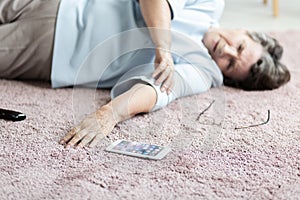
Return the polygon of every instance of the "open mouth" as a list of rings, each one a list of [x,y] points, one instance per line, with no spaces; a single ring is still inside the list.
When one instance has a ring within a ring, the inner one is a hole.
[[[219,39],[218,43],[217,41],[213,49],[213,52],[215,52],[220,41]]]

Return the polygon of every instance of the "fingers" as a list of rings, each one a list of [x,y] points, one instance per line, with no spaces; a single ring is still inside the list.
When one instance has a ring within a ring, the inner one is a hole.
[[[174,84],[173,73],[169,75],[169,76],[164,82],[161,88],[161,90],[163,93],[166,89],[168,95],[170,94],[174,86]]]
[[[77,143],[82,140],[85,136],[89,134],[88,131],[84,130],[81,130],[75,134],[70,141],[66,144],[66,148],[71,147],[77,146],[76,145]]]
[[[81,141],[78,145],[77,147],[82,148],[86,146],[93,141],[97,134],[95,133],[89,133],[91,134],[87,134]]]
[[[156,80],[155,84],[159,85],[160,84],[166,80],[170,74],[172,70],[171,67],[167,67],[162,71],[161,72],[159,76]]]
[[[78,127],[76,127],[72,129],[69,133],[65,135],[66,136],[62,138],[59,143],[62,144],[66,144],[66,142],[67,142],[73,137],[75,136],[73,135],[77,135],[76,134],[79,130],[78,131]]]
[[[154,71],[153,75],[156,75],[155,77],[158,75],[155,74],[159,74],[159,75],[156,80],[155,83],[157,85],[161,85],[159,84],[163,83],[161,86],[161,91],[163,92],[167,91],[168,95],[170,93],[174,85],[173,74],[173,68],[172,66],[168,66],[163,69],[163,66],[161,65]]]
[[[65,144],[65,148],[74,147],[78,148],[82,148],[86,146],[88,146],[88,144],[93,143],[93,146],[95,146],[104,136],[104,134],[99,133],[95,132],[91,132],[88,130],[81,130],[77,132],[74,132],[75,129],[72,129],[60,142],[60,144]],[[102,137],[99,136],[103,135]]]
[[[153,78],[155,78],[164,71],[165,71],[166,68],[168,68],[168,64],[164,62],[159,63],[161,64],[156,64],[155,69],[152,75]]]
[[[92,148],[96,146],[97,143],[105,137],[105,135],[103,134],[97,134],[93,140],[91,142],[89,146],[90,147]]]
[[[161,92],[163,92],[167,91],[167,94],[171,94],[170,93],[174,85],[173,77],[174,69],[174,64],[171,53],[170,52],[159,49],[156,50],[155,68],[154,73],[153,71],[152,77],[156,79],[155,84],[155,85],[159,85],[162,84],[160,90],[161,88]]]

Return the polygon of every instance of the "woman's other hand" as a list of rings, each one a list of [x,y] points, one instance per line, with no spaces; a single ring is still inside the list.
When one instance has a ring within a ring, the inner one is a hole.
[[[173,73],[174,75],[174,64],[173,59],[171,53],[165,50],[157,48],[156,50],[155,69],[152,75],[156,80],[155,84],[158,85],[162,84],[161,85],[161,91],[164,92],[166,91],[168,95],[169,94],[170,94],[173,88],[174,84]]]
[[[174,65],[172,57],[170,51],[172,42],[171,33],[171,12],[170,7],[167,0],[140,0],[141,11],[150,33],[152,41],[153,41],[156,47],[155,72],[154,70],[153,76],[156,80],[156,84],[158,85],[162,83],[161,90],[162,92],[167,91],[167,94],[171,94],[170,93],[174,84],[173,79]]]

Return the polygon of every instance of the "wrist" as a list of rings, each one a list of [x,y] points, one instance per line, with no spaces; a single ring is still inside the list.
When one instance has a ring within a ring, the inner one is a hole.
[[[160,60],[163,59],[171,59],[172,57],[171,53],[169,49],[156,48],[156,59]]]
[[[96,113],[97,118],[102,118],[100,117],[104,115],[108,118],[114,119],[113,120],[116,124],[121,121],[122,121],[122,120],[117,111],[113,108],[111,104],[107,104],[103,106],[98,110],[97,109]]]
[[[161,50],[165,51],[169,51],[171,48],[171,42],[165,41],[163,42],[159,41],[159,42],[157,41],[155,42],[153,43],[155,43],[155,47],[157,51],[161,51]]]

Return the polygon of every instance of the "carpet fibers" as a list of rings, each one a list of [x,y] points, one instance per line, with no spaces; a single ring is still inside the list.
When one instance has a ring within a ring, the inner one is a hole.
[[[287,64],[292,73],[291,82],[277,90],[248,92],[227,87],[212,89],[208,93],[183,98],[156,112],[140,115],[117,125],[109,136],[93,149],[65,149],[58,143],[59,139],[71,129],[73,125],[94,109],[106,103],[109,99],[109,91],[65,88],[61,89],[51,89],[49,83],[0,80],[0,99],[2,108],[17,110],[26,113],[27,119],[21,122],[12,122],[0,120],[0,199],[160,199],[300,199],[300,111],[298,103],[300,102],[300,69],[299,64],[300,42],[300,32],[290,31],[272,33],[284,46],[283,62]],[[153,161],[115,154],[103,151],[109,144],[118,138],[169,146],[173,149],[163,160]],[[267,118],[270,109],[270,120],[267,124],[241,129],[234,128],[264,122]],[[197,119],[200,113],[213,101],[212,106]]]

